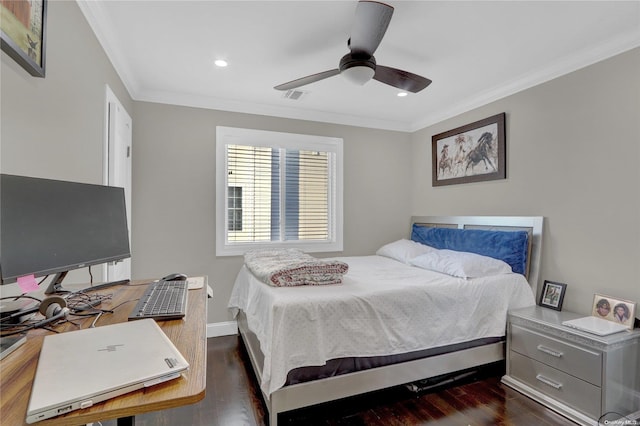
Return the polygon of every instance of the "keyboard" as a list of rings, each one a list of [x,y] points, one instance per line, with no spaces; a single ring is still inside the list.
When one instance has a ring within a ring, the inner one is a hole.
[[[128,321],[149,318],[156,320],[162,320],[182,318],[186,315],[187,303],[188,283],[186,280],[178,281],[160,281],[150,284],[129,315]]]

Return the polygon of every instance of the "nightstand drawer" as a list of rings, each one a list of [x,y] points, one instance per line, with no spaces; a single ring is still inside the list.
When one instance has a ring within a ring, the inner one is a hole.
[[[552,398],[560,401],[573,408],[594,418],[598,418],[601,413],[601,392],[600,388],[542,363],[511,351],[509,355],[510,359],[510,376],[518,379]]]
[[[525,328],[512,324],[510,337],[511,341],[510,349],[531,358],[597,386],[601,386],[602,380],[602,353],[575,346]]]

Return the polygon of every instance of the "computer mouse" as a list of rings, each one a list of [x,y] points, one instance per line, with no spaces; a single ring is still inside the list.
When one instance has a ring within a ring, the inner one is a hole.
[[[172,273],[174,274],[170,274],[162,278],[162,281],[183,281],[187,279],[187,275],[180,273]]]

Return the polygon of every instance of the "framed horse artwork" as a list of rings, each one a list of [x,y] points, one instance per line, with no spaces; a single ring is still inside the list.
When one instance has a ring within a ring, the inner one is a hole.
[[[505,129],[506,113],[501,113],[467,125],[432,136],[432,187],[464,183],[502,179],[506,179],[506,136]]]

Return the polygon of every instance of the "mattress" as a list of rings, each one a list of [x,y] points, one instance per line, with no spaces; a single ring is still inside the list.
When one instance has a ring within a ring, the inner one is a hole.
[[[317,380],[369,369],[431,357],[476,347],[500,342],[506,340],[505,336],[477,339],[467,342],[463,342],[455,344],[395,355],[368,357],[355,357],[334,359],[327,361],[325,365],[321,366],[309,366],[296,368],[288,372],[285,386]]]
[[[285,287],[273,287],[261,282],[244,267],[237,276],[228,306],[235,315],[241,310],[246,314],[248,328],[256,335],[264,355],[261,388],[268,396],[286,383],[288,371],[301,367],[326,365],[328,361],[341,358],[391,356],[458,344],[484,338],[501,337],[505,335],[507,310],[534,305],[536,300],[526,279],[521,274],[506,274],[470,279],[457,278],[412,266],[381,256],[360,256],[335,258],[348,264],[350,269],[340,285]]]

